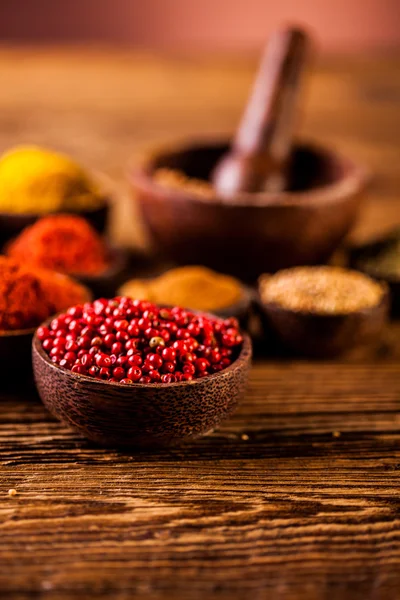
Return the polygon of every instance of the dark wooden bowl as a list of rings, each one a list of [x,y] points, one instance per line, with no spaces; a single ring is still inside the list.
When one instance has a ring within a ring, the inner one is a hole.
[[[128,254],[124,249],[118,248],[110,248],[110,265],[103,273],[95,275],[73,274],[70,275],[92,291],[95,298],[104,297],[109,298],[115,296],[119,287],[124,281],[128,264]]]
[[[350,266],[355,269],[373,278],[385,282],[389,288],[391,297],[391,312],[394,317],[398,317],[400,314],[400,277],[385,277],[377,271],[368,267],[364,262],[368,257],[376,255],[386,244],[386,239],[382,238],[350,249],[349,258]]]
[[[388,319],[390,301],[388,288],[384,285],[385,291],[379,304],[366,309],[344,314],[322,314],[305,311],[296,311],[285,308],[273,302],[266,303],[259,299],[259,305],[263,314],[263,321],[265,337],[270,346],[276,339],[277,344],[297,355],[313,358],[331,358],[358,355],[364,351],[368,352],[372,348],[378,344]]]
[[[36,222],[37,220],[46,215],[42,214],[17,214],[0,212],[0,247],[2,247],[9,241],[21,233],[22,230]],[[105,198],[103,204],[92,210],[83,211],[72,213],[84,217],[100,234],[106,231],[110,209],[110,204],[109,200]]]
[[[360,166],[330,150],[307,144],[300,145],[294,149],[290,172],[290,191],[281,194],[271,193],[243,194],[232,204],[221,198],[204,198],[184,189],[172,189],[161,185],[153,179],[154,171],[159,168],[179,169],[188,176],[208,180],[219,157],[226,152],[229,145],[215,142],[207,145],[194,144],[154,153],[128,174],[145,222],[159,248],[179,264],[203,264],[221,272],[229,273],[245,281],[254,282],[260,274],[292,266],[325,262],[330,256],[354,223],[366,181],[366,172]]]
[[[194,381],[166,384],[129,384],[110,383],[73,373],[52,363],[42,348],[39,340],[34,336],[32,347],[34,377],[40,397],[49,411],[59,419],[75,428],[84,436],[104,446],[142,447],[177,444],[205,434],[214,428],[232,412],[244,394],[251,362],[251,343],[249,337],[244,335],[243,347],[236,361],[224,371]]]

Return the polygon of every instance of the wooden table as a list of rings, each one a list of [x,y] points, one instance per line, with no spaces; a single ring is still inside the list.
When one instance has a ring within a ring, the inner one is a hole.
[[[400,598],[400,355],[399,328],[392,325],[387,353],[366,363],[255,362],[248,396],[239,411],[217,432],[186,447],[144,454],[98,449],[49,417],[34,393],[2,388],[0,407],[0,598],[165,598],[294,599],[389,600]],[[92,167],[106,171],[113,178],[120,200],[114,223],[114,234],[119,240],[144,246],[147,241],[125,194],[122,171],[130,155],[145,144],[194,134],[225,134],[234,127],[251,81],[255,62],[241,58],[169,58],[102,50],[1,50],[2,85],[0,95],[0,148],[26,141],[51,145],[72,153]],[[355,237],[363,238],[400,220],[399,203],[400,59],[325,59],[310,83],[303,129],[309,136],[333,144],[370,165],[376,176]],[[18,490],[15,496],[7,495],[10,488]]]

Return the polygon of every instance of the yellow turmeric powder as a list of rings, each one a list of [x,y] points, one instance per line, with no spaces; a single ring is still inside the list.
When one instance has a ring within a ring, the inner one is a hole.
[[[83,168],[68,157],[52,151],[33,146],[22,146],[11,149],[0,157],[0,212],[43,214],[62,211],[67,212],[76,212],[93,209],[101,204],[101,195],[95,184],[86,173]]]
[[[173,269],[156,278],[149,280],[131,280],[127,282],[120,288],[119,293],[133,298],[145,300],[160,304],[175,305],[202,311],[215,311],[229,306],[239,301],[242,295],[242,290],[240,282],[230,276],[222,275],[202,266],[185,266]]]

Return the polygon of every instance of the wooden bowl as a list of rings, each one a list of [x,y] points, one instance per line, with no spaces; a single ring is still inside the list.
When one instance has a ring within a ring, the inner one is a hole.
[[[0,245],[1,247],[9,241],[21,233],[22,230],[33,224],[39,219],[48,214],[17,214],[0,212]],[[103,203],[99,207],[94,209],[72,213],[85,218],[99,233],[103,233],[106,229],[108,221],[110,209],[110,205],[109,200],[105,198]]]
[[[365,350],[367,352],[378,343],[388,319],[390,301],[388,288],[384,285],[384,293],[379,303],[372,307],[361,310],[343,314],[323,314],[315,312],[290,310],[272,302],[266,303],[259,298],[259,305],[263,314],[263,321],[265,337],[271,346],[275,341],[284,348],[298,355],[313,358],[331,358],[358,355]]]
[[[232,412],[244,394],[251,362],[251,343],[249,337],[244,335],[243,347],[235,362],[223,371],[197,380],[167,384],[128,384],[110,383],[74,373],[52,363],[42,347],[38,338],[34,336],[32,347],[35,382],[40,396],[44,404],[54,416],[78,430],[84,436],[104,446],[142,447],[177,444],[205,434],[214,428]]]
[[[369,257],[374,256],[385,246],[387,238],[383,238],[350,249],[349,260],[351,267],[362,272],[372,278],[377,279],[386,283],[390,291],[391,299],[391,311],[393,316],[398,317],[400,314],[400,276],[398,277],[393,276],[389,277],[382,276],[382,274],[372,268],[368,268],[368,266],[362,263]]]
[[[359,166],[331,150],[308,144],[299,145],[294,149],[290,172],[290,192],[243,194],[232,204],[221,198],[205,198],[183,187],[178,189],[165,187],[156,182],[153,176],[156,169],[162,168],[182,170],[188,177],[208,180],[215,165],[229,145],[215,142],[207,145],[194,144],[155,152],[128,174],[145,223],[159,248],[179,264],[203,264],[221,272],[229,273],[245,281],[254,282],[260,274],[296,265],[321,263],[327,260],[354,223],[366,181],[366,172]]]
[[[95,298],[103,297],[108,298],[115,296],[119,287],[125,279],[125,275],[128,263],[128,258],[127,253],[124,249],[118,248],[110,248],[110,262],[109,266],[104,272],[95,275],[79,274],[70,274],[70,276],[77,280],[92,291]]]

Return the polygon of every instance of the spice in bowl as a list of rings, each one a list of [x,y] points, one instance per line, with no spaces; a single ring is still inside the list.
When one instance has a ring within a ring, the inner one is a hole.
[[[125,283],[120,289],[121,294],[132,298],[143,299],[160,304],[186,306],[194,310],[209,312],[214,312],[233,305],[240,301],[243,296],[243,289],[239,281],[235,278],[217,273],[205,267],[199,266],[185,266],[169,270],[159,277],[149,280],[131,280]]]
[[[28,266],[9,258],[0,255],[0,333],[31,329],[36,327],[45,319],[71,305],[87,300],[88,294],[86,289],[67,276]]]
[[[163,168],[158,168],[154,173],[154,182],[163,187],[176,191],[183,191],[188,193],[197,195],[199,198],[208,199],[215,199],[215,192],[209,181],[188,177],[182,170]]]
[[[106,271],[109,265],[108,250],[100,235],[94,229],[84,218],[74,215],[59,214],[43,217],[27,228],[13,241],[9,245],[7,249],[7,255],[17,260],[23,261],[27,264],[37,267],[41,267],[68,274],[85,275],[97,275]]]
[[[324,266],[320,267],[299,267],[283,270],[272,276],[265,276],[260,278],[260,293],[263,303],[273,303],[291,311],[310,312],[321,314],[345,314],[360,310],[371,308],[381,301],[384,291],[382,286],[368,277],[360,273],[338,267]]]
[[[147,301],[133,300],[127,297],[117,297],[110,300],[102,299],[72,307],[52,320],[49,327],[43,326],[38,329],[37,336],[46,352],[54,363],[75,373],[114,383],[130,384],[135,383],[164,383],[187,382],[219,372],[229,367],[239,354],[243,341],[236,319],[223,320],[193,313],[180,307],[162,308]]]
[[[259,293],[264,316],[265,333],[271,337],[275,336],[277,341],[299,354],[317,357],[331,357],[363,351],[373,347],[379,340],[387,320],[389,304],[387,288],[362,273],[341,268],[328,266],[308,267],[293,268],[281,271],[271,276],[261,276],[259,286]]]
[[[34,146],[22,146],[11,149],[0,158],[0,212],[4,213],[27,214],[43,214],[62,211],[71,212],[77,212],[99,208],[103,202],[99,189],[82,167],[67,156],[49,150]]]

